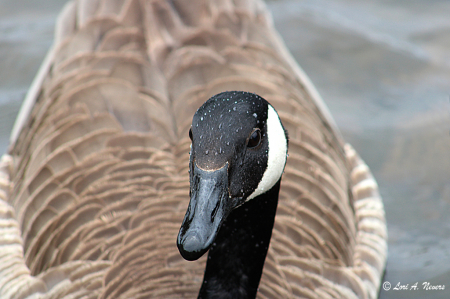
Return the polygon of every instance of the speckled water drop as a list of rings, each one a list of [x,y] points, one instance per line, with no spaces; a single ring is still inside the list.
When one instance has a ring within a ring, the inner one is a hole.
[[[257,113],[253,113],[253,117],[257,118]]]
[[[233,111],[236,111],[237,109],[237,107],[233,107]]]
[[[206,150],[205,153],[207,156],[209,154],[209,150]]]
[[[203,116],[199,119],[202,121],[203,121]]]

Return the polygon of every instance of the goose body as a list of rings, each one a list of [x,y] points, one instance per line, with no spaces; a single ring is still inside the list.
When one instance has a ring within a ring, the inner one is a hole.
[[[367,167],[350,145],[344,143],[328,111],[312,85],[292,58],[275,31],[264,3],[258,0],[210,1],[79,0],[67,3],[57,22],[54,42],[25,100],[13,130],[9,152],[2,157],[0,169],[0,298],[191,298],[220,297],[235,296],[236,287],[209,289],[207,277],[221,285],[230,276],[218,274],[234,271],[237,278],[247,277],[250,284],[238,296],[264,298],[376,298],[386,261],[387,237],[383,206],[376,183]],[[197,194],[223,193],[224,187],[214,183],[225,177],[230,180],[225,193],[235,201],[225,210],[213,209],[213,218],[223,212],[211,241],[202,241],[196,221],[186,210]],[[230,105],[228,114],[212,104],[235,97],[236,111]],[[237,235],[231,223],[254,229],[255,234]],[[245,249],[257,247],[253,238],[259,238],[265,253],[251,254]],[[236,272],[240,265],[260,264],[242,275]],[[206,252],[209,248],[211,257],[205,272]],[[260,202],[267,202],[267,210]]]

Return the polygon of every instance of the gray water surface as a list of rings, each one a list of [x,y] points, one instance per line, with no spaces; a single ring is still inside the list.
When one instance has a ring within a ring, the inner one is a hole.
[[[292,1],[269,1],[276,26],[292,53],[316,86],[330,109],[344,136],[357,150],[371,168],[379,184],[385,205],[389,236],[389,255],[385,279],[393,286],[389,291],[381,291],[380,298],[450,298],[450,102],[450,0],[314,0]],[[10,132],[22,100],[52,41],[55,18],[66,0],[19,0],[0,0],[0,152],[6,152]],[[446,286],[444,291],[423,290],[423,282]],[[418,290],[392,290],[398,283],[410,286],[418,282]]]

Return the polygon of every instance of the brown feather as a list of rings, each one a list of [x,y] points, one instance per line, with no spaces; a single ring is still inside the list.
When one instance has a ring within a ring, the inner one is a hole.
[[[272,19],[260,0],[210,1],[78,0],[67,4],[57,23],[54,45],[27,99],[13,135],[9,155],[4,156],[0,165],[0,298],[20,298],[41,293],[42,298],[192,298],[198,294],[206,259],[195,262],[183,261],[175,245],[176,236],[189,200],[188,195],[189,126],[194,112],[210,96],[225,90],[243,90],[257,93],[274,105],[289,133],[289,157],[282,181],[278,213],[259,291],[258,298],[376,298],[386,259],[386,230],[383,206],[376,184],[368,168],[349,145],[345,145],[321,99],[288,52],[272,26]]]

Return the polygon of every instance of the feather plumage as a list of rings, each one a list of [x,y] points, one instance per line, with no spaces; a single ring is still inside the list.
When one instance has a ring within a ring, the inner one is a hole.
[[[57,21],[55,41],[28,95],[13,131],[9,153],[3,157],[0,167],[0,298],[11,298],[165,298],[196,297],[206,261],[188,262],[182,259],[175,245],[176,236],[188,202],[189,128],[194,112],[208,97],[225,90],[244,90],[257,93],[269,101],[277,110],[289,135],[289,157],[281,185],[280,200],[271,242],[258,294],[258,298],[376,298],[386,259],[386,230],[383,206],[376,184],[368,168],[351,147],[344,143],[328,111],[312,85],[290,55],[273,27],[271,17],[260,0],[221,1],[201,1],[78,0],[67,4]]]

